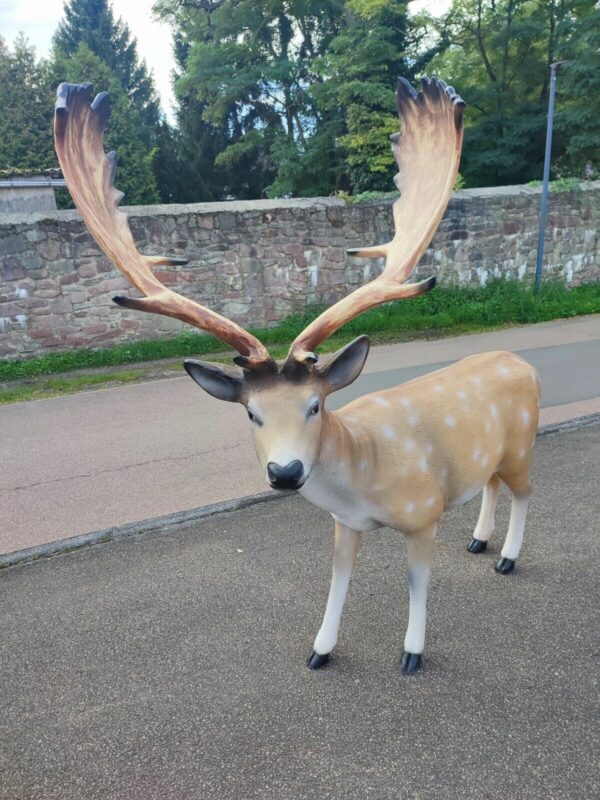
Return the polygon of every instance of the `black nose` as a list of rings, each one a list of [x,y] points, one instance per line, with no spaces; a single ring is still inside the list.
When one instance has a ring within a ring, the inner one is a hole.
[[[269,481],[272,487],[276,489],[296,489],[300,488],[304,470],[302,462],[298,460],[294,460],[285,466],[272,462],[267,463],[267,473]]]

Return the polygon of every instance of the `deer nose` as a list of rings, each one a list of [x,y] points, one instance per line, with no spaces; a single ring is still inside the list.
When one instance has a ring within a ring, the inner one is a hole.
[[[304,469],[302,462],[298,460],[294,460],[284,466],[282,466],[274,462],[267,463],[267,475],[271,486],[276,489],[298,489],[302,484],[302,480]]]

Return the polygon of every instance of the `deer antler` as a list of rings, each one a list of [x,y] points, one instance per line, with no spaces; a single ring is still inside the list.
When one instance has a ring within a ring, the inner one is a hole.
[[[396,100],[402,127],[401,132],[391,136],[392,150],[400,172],[393,179],[402,196],[393,204],[395,235],[391,242],[379,246],[347,250],[350,255],[367,258],[386,257],[385,268],[379,277],[356,290],[326,310],[299,335],[291,346],[288,359],[305,363],[314,363],[317,359],[313,350],[343,325],[372,307],[389,301],[417,296],[433,288],[436,281],[434,277],[415,284],[405,284],[428,245],[444,213],[457,176],[462,144],[464,102],[452,88],[439,79],[423,78],[421,90],[417,93],[407,81],[401,78],[398,82]]]
[[[136,248],[125,213],[116,207],[124,195],[113,187],[117,153],[104,153],[103,136],[110,114],[110,98],[106,92],[99,93],[90,106],[92,87],[90,83],[78,84],[63,83],[58,87],[55,114],[55,144],[59,162],[68,187],[85,223],[96,242],[117,267],[145,297],[137,299],[117,296],[112,299],[123,307],[152,312],[176,318],[206,331],[236,349],[240,355],[236,361],[250,370],[271,359],[262,343],[238,325],[204,306],[167,288],[153,274],[150,268],[160,265],[185,264],[186,260],[164,257],[143,256]]]

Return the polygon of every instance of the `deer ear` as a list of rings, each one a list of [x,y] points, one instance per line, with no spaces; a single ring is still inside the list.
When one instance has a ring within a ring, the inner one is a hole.
[[[244,382],[242,370],[231,367],[188,359],[184,359],[184,367],[192,379],[208,393],[215,398],[231,402],[240,402]]]
[[[364,366],[370,347],[370,341],[367,335],[362,335],[331,355],[318,370],[321,379],[328,387],[328,392],[334,392],[352,383],[360,374]]]

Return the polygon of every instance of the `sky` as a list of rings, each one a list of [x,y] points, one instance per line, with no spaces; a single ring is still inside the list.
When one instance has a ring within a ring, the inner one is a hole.
[[[111,0],[115,18],[121,17],[128,25],[132,34],[137,40],[138,53],[145,61],[153,76],[163,110],[169,119],[173,118],[174,95],[171,85],[171,75],[174,65],[171,49],[171,34],[169,26],[156,20],[153,16],[151,10],[155,0]],[[21,31],[35,47],[39,56],[48,56],[50,49],[52,36],[62,16],[63,0],[0,0],[0,34],[10,45]],[[414,0],[410,4],[411,10],[427,9],[434,13],[441,13],[449,7],[451,0]]]

